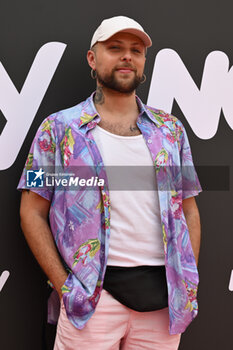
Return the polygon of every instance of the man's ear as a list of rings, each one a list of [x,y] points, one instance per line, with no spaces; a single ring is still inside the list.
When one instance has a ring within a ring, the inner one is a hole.
[[[92,50],[88,50],[87,55],[87,60],[90,67],[94,70],[96,69],[96,53]]]

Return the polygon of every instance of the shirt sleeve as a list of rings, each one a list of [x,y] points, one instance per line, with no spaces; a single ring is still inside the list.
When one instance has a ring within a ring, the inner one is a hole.
[[[46,199],[50,201],[52,200],[54,190],[52,186],[48,186],[45,180],[45,176],[47,172],[53,173],[55,168],[56,140],[54,128],[54,119],[51,115],[43,121],[38,130],[31,145],[27,159],[17,188],[19,190],[24,190],[22,189],[30,190],[36,193]]]
[[[178,120],[176,123],[178,130],[178,143],[180,151],[181,172],[182,176],[182,199],[183,199],[198,195],[202,190],[196,171],[193,162],[190,145],[188,139],[186,131],[182,123]]]

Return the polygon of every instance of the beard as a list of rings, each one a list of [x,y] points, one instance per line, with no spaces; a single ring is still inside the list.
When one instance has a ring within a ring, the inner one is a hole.
[[[142,79],[142,77],[138,76],[134,70],[134,77],[130,80],[126,78],[118,79],[115,77],[115,73],[116,69],[113,69],[111,73],[109,74],[103,74],[101,75],[96,69],[96,74],[98,82],[103,86],[118,92],[129,94],[136,90],[136,89],[139,85]]]

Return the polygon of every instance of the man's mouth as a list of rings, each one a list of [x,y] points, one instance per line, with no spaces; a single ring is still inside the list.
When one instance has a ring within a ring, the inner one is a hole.
[[[116,69],[118,72],[123,73],[130,73],[135,71],[136,70],[130,67],[120,67]]]
[[[134,71],[130,69],[124,69],[126,68],[122,69],[118,69],[117,71],[121,73],[130,73]]]

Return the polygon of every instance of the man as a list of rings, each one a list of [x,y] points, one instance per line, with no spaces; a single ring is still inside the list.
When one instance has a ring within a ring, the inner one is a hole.
[[[85,101],[72,108],[58,112],[45,119],[35,136],[18,189],[31,189],[22,193],[21,210],[21,225],[30,247],[60,298],[61,306],[54,349],[81,349],[85,344],[88,349],[102,350],[119,349],[178,349],[180,335],[197,314],[196,298],[198,281],[197,265],[200,242],[200,230],[199,215],[194,197],[202,190],[193,166],[191,153],[185,130],[178,119],[164,112],[145,106],[135,94],[136,87],[145,80],[144,69],[146,50],[152,44],[150,38],[139,24],[128,17],[118,16],[103,21],[94,34],[87,55],[92,77],[97,81],[96,91]],[[97,187],[91,189],[81,183],[76,187],[65,188],[67,178],[57,179],[53,188],[41,183],[36,187],[36,179],[40,179],[47,166],[55,174],[59,168],[67,175],[71,173],[80,178],[84,175],[85,180],[93,175],[99,180]],[[123,192],[121,185],[127,178],[120,178],[121,170],[127,166],[128,186]],[[25,178],[33,170],[37,171],[33,186],[29,187]],[[46,222],[49,214],[50,225]]]

